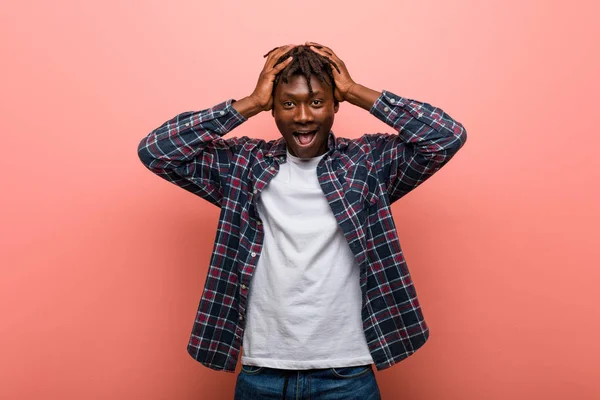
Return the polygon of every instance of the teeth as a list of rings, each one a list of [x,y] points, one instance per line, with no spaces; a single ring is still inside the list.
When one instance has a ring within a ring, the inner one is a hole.
[[[307,145],[312,142],[316,134],[317,130],[312,131],[298,132],[299,131],[294,132],[296,139],[300,145]]]

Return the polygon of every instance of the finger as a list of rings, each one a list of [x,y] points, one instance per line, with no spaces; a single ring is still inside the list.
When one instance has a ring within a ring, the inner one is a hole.
[[[307,45],[313,45],[321,47],[327,47],[319,43],[311,41],[307,41],[306,44]]]
[[[296,46],[292,44],[288,44],[288,45],[281,46],[277,48],[270,53],[269,54],[268,60],[277,59],[282,56],[285,52],[289,51]]]
[[[326,51],[322,48],[320,48],[314,45],[310,45],[309,48],[314,51],[320,54],[323,54],[332,55],[331,53]]]
[[[321,49],[319,49],[313,46],[310,46],[310,49],[324,57],[332,59],[336,64],[340,62],[342,61],[333,53],[330,53],[325,51]]]
[[[335,61],[339,60],[339,57],[332,51],[327,51],[326,48],[318,48],[317,46],[311,45],[310,44],[309,48],[318,54],[327,57],[334,59]]]
[[[290,55],[287,59],[276,65],[272,68],[272,72],[276,74],[283,70],[288,64],[290,64],[293,59],[292,55],[291,57]]]
[[[279,58],[282,53],[282,51],[285,51],[292,47],[289,45],[284,45],[286,46],[281,46],[273,50],[266,56],[267,58],[265,64],[268,65],[275,59]]]
[[[279,58],[292,49],[296,45],[286,45],[278,48],[272,52],[271,53],[268,58],[265,64],[265,68],[269,69],[268,70],[272,69]]]
[[[263,56],[264,58],[272,57],[274,53],[280,50],[286,48],[293,47],[296,45],[290,44],[286,44],[288,45],[284,45],[276,47]]]
[[[306,42],[306,45],[310,46],[314,46],[314,47],[327,53],[329,53],[333,55],[335,54],[333,50],[328,47],[315,42]]]
[[[317,48],[311,45],[310,49],[317,54],[318,54],[327,59],[331,63],[332,67],[332,72],[335,74],[342,74],[342,69],[339,68],[344,68],[344,64],[342,60],[334,54],[331,54]]]

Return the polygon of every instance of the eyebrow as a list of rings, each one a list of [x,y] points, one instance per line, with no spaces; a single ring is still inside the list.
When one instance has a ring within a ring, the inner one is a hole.
[[[292,97],[296,97],[296,95],[292,93],[288,92],[282,92],[282,95]],[[315,90],[317,91],[313,91],[313,96],[323,95],[323,92],[319,90]]]

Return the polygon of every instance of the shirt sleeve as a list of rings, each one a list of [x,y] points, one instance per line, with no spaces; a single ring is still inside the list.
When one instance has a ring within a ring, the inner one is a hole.
[[[466,131],[462,124],[453,119],[441,109],[428,104],[404,98],[384,90],[369,112],[396,130],[398,134],[373,134],[363,136],[371,145],[379,170],[382,174],[391,204],[418,186],[430,177],[449,161],[454,155],[466,142]]]
[[[139,143],[138,154],[141,161],[150,171],[180,187],[199,196],[220,207],[223,194],[223,187],[234,155],[249,138],[245,137],[241,138],[222,139],[221,137],[247,120],[232,107],[234,100],[230,99],[211,108],[195,112],[184,112],[167,121],[154,130]]]

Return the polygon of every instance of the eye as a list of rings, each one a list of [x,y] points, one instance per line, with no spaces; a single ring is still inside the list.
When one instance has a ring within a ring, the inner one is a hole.
[[[283,105],[285,108],[289,108],[293,106],[293,103],[290,101],[285,101],[284,103],[283,101]]]
[[[321,100],[315,99],[315,101],[314,99],[312,103],[314,106],[318,106],[322,105],[323,101]]]

